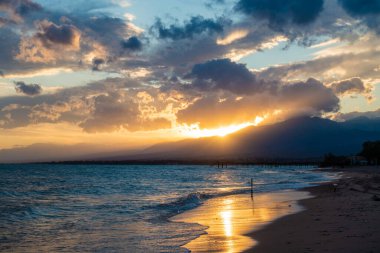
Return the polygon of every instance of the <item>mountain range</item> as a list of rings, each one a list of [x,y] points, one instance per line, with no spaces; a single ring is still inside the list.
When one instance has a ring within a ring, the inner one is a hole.
[[[213,160],[218,159],[241,160],[269,160],[312,159],[319,159],[328,153],[332,153],[336,155],[354,155],[360,152],[363,143],[367,141],[380,140],[380,118],[376,118],[372,119],[363,117],[341,122],[315,117],[301,117],[291,119],[271,125],[255,126],[249,127],[224,137],[213,137],[194,139],[186,139],[182,141],[158,144],[150,147],[132,155],[109,157],[105,160]]]
[[[46,144],[12,149],[0,150],[0,162],[75,161],[169,161],[194,161],[217,160],[223,159],[236,161],[283,160],[312,160],[321,160],[325,154],[330,153],[337,155],[354,155],[361,151],[363,142],[368,141],[380,140],[380,118],[373,118],[361,117],[341,122],[315,117],[298,117],[274,124],[248,127],[225,137],[212,137],[193,139],[187,139],[175,142],[170,142],[158,144],[139,150],[102,151],[100,147],[94,152],[84,152],[90,148],[87,144],[63,147]],[[34,154],[44,154],[40,158]]]

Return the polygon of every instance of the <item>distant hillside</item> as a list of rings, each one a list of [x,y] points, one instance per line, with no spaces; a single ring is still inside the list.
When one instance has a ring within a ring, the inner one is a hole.
[[[85,144],[65,145],[59,145],[44,143],[39,144],[34,144],[29,146],[12,148],[8,149],[4,149],[0,150],[0,163],[15,163],[38,162],[66,161],[69,160],[94,160],[95,158],[108,157],[117,155],[121,156],[121,155],[125,156],[127,154],[133,154],[133,150],[129,151],[121,151],[114,148],[102,145]]]
[[[353,129],[357,129],[369,131],[380,131],[380,118],[378,117],[374,118],[370,118],[363,116],[361,117],[353,118],[353,119],[346,121],[343,124],[345,127]]]
[[[274,124],[255,127],[249,127],[225,137],[214,137],[185,140],[158,144],[142,150],[116,150],[100,145],[81,144],[68,146],[64,146],[48,144],[36,144],[26,147],[0,150],[0,163],[13,162],[84,161],[103,161],[107,162],[120,161],[149,161],[153,162],[164,161],[190,161],[188,162],[225,159],[237,161],[310,159],[317,160],[321,158],[327,153],[331,152],[337,155],[349,155],[356,154],[361,150],[363,142],[380,140],[380,119],[362,117],[343,122],[337,122],[326,119],[305,117],[301,117]]]
[[[331,120],[313,117],[301,117],[288,120],[277,124],[254,127],[249,127],[240,131],[223,138],[217,137],[194,139],[189,139],[177,142],[158,144],[142,151],[138,155],[113,157],[119,160],[142,160],[146,159],[161,160],[168,159],[181,160],[224,159],[307,159],[324,157],[323,155],[330,152],[339,155],[349,155],[358,153],[361,149],[362,143],[368,140],[380,140],[379,120],[361,118],[343,122],[336,122]]]

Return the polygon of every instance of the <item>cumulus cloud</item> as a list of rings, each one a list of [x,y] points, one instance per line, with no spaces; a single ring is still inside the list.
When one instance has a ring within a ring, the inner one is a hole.
[[[57,25],[51,22],[45,20],[38,24],[39,28],[39,32],[35,35],[48,47],[53,44],[59,44],[69,46],[76,48],[79,48],[80,44],[80,33],[76,27],[72,25],[67,24]]]
[[[219,59],[213,60],[200,64],[195,64],[187,78],[194,78],[192,84],[193,86],[202,90],[210,90],[221,89],[230,91],[237,94],[247,94],[261,90],[263,87],[263,81],[259,81],[254,74],[247,69],[246,65],[233,62],[229,59]]]
[[[139,83],[129,78],[114,78],[95,83],[85,86],[69,88],[60,90],[55,93],[37,96],[9,97],[0,98],[0,127],[5,128],[12,128],[34,124],[43,123],[54,123],[67,122],[81,127],[84,131],[91,132],[105,132],[116,131],[120,129],[125,129],[130,131],[151,130],[167,128],[171,127],[172,121],[167,115],[167,106],[172,106],[179,103],[171,98],[170,92],[164,94],[157,88],[143,86]],[[31,95],[31,88],[37,88],[32,85],[25,85],[18,85]]]
[[[34,35],[23,37],[19,45],[19,54],[15,57],[19,60],[35,63],[48,63],[72,59],[76,52],[80,51],[80,43],[81,33],[75,26],[66,24],[58,25],[46,20],[36,22],[36,27],[37,31]]]
[[[24,17],[30,13],[34,11],[37,11],[42,10],[42,7],[38,4],[30,0],[1,0],[0,3],[0,12],[5,12],[6,16],[1,18],[3,24],[14,23],[18,23],[23,22]]]
[[[285,104],[290,105],[296,110],[302,108],[310,109],[311,113],[318,115],[319,113],[336,112],[339,108],[339,104],[340,100],[336,95],[333,90],[327,87],[321,82],[313,78],[309,78],[306,82],[299,82],[288,85],[281,86],[279,89],[278,94],[281,99]]]
[[[180,34],[175,40],[171,39],[161,39],[154,46],[149,59],[152,64],[168,66],[178,72],[188,71],[193,64],[216,58],[229,58],[235,61],[242,59],[243,57],[259,51],[264,51],[276,46],[280,43],[286,42],[285,47],[289,46],[292,43],[297,43],[302,46],[309,46],[314,44],[322,36],[329,38],[344,38],[349,34],[354,34],[351,19],[338,4],[336,1],[329,1],[324,4],[326,7],[319,12],[317,17],[304,25],[294,23],[290,16],[298,14],[287,12],[283,15],[280,11],[282,5],[289,9],[296,5],[308,5],[310,1],[276,1],[273,7],[275,12],[277,7],[279,13],[276,17],[287,19],[276,27],[268,22],[268,18],[249,15],[239,16],[239,19],[223,23],[223,31],[219,33],[209,33],[208,30],[189,36],[182,34],[187,34],[185,29],[186,25],[175,23],[172,30],[168,25],[161,26],[176,34]],[[262,1],[264,5],[270,8],[268,1]],[[158,38],[158,31],[153,29]],[[296,2],[293,6],[290,2]],[[306,10],[307,6],[303,6]]]
[[[221,18],[215,20],[211,19],[207,19],[201,16],[193,16],[190,20],[186,21],[182,25],[178,24],[172,24],[167,26],[163,23],[161,19],[157,19],[155,23],[151,28],[152,32],[157,33],[158,38],[163,39],[170,39],[175,40],[188,39],[200,34],[205,33],[211,34],[223,32],[224,28],[224,24],[231,22],[225,19]]]
[[[244,14],[230,20],[225,15],[220,18],[192,17],[186,20],[167,23],[158,18],[147,34],[133,26],[131,19],[111,16],[82,3],[84,9],[62,13],[53,8],[30,16],[31,11],[38,11],[40,7],[27,0],[0,1],[0,11],[6,11],[0,18],[0,69],[6,75],[10,73],[37,70],[47,67],[78,69],[88,69],[120,74],[121,78],[109,79],[79,87],[63,89],[53,94],[28,93],[31,96],[19,96],[0,98],[0,127],[9,128],[47,122],[68,122],[76,125],[88,132],[104,132],[125,129],[133,131],[167,128],[176,122],[189,124],[198,123],[208,127],[252,121],[255,117],[280,111],[286,116],[298,114],[320,115],[324,113],[336,112],[339,108],[339,95],[352,94],[369,94],[372,84],[379,80],[379,65],[380,53],[377,39],[370,39],[364,43],[363,38],[355,37],[358,19],[369,23],[369,17],[377,18],[376,0],[357,6],[360,1],[286,0],[238,0],[234,10]],[[233,62],[251,53],[273,47],[284,41],[296,41],[305,46],[310,45],[315,37],[351,41],[345,48],[334,48],[335,54],[325,52],[308,61],[275,66],[264,70],[251,71],[243,64]],[[96,8],[107,8],[107,1],[94,1]],[[227,1],[213,1],[222,4]],[[24,29],[30,32],[21,34]]]
[[[324,113],[335,112],[339,110],[339,99],[332,88],[326,86],[321,82],[312,78],[307,79],[307,81],[288,83],[280,80],[264,80],[259,78],[242,64],[235,63],[228,59],[218,59],[195,65],[187,78],[193,78],[191,83],[184,86],[188,90],[199,90],[199,97],[187,107],[178,112],[177,118],[180,123],[193,124],[199,123],[202,127],[216,127],[228,124],[236,124],[254,120],[256,116],[261,116],[272,113],[279,110],[283,112],[283,117],[287,117],[301,114],[314,115],[320,115]]]
[[[317,77],[327,83],[339,82],[343,80],[351,79],[356,77],[366,81],[366,90],[375,84],[380,77],[379,65],[378,63],[380,59],[379,38],[375,35],[371,34],[367,34],[357,41],[350,43],[342,43],[330,48],[323,50],[316,54],[314,59],[301,62],[297,62],[270,67],[261,71],[257,75],[266,80],[303,80],[311,76]]]
[[[370,91],[370,89],[366,88],[363,82],[360,78],[355,77],[350,79],[344,80],[337,82],[332,83],[331,86],[337,94],[359,94],[366,93]]]
[[[15,90],[19,93],[21,93],[25,95],[32,96],[38,95],[42,93],[42,88],[40,85],[36,84],[27,84],[21,81],[15,83]]]
[[[135,36],[133,36],[131,37],[126,40],[124,40],[120,43],[122,43],[122,47],[125,49],[133,51],[138,51],[142,49],[142,42]]]
[[[281,117],[285,118],[297,115],[309,115],[318,116],[324,113],[331,112],[336,112],[339,108],[339,99],[330,88],[326,87],[320,82],[314,79],[310,79],[305,82],[301,82],[289,84],[280,84],[275,91],[273,89],[245,96],[239,96],[230,92],[218,93],[207,93],[187,107],[177,113],[177,119],[180,123],[193,124],[200,124],[201,127],[208,128],[218,127],[229,124],[239,124],[247,122],[253,122],[256,116],[262,116],[274,114],[281,111]]]
[[[127,128],[129,131],[150,130],[169,128],[171,127],[171,122],[164,118],[157,118],[151,119],[142,117],[138,102],[131,97],[119,92],[120,93],[109,93],[106,95],[101,95],[96,97],[94,103],[94,110],[89,118],[79,125],[87,132],[109,132]]]
[[[93,10],[117,5],[108,1],[96,1],[96,3],[75,5],[77,9],[73,8],[74,4],[66,7],[72,11],[67,12],[53,6],[47,6],[44,10],[40,5],[28,0],[17,0],[13,1],[3,0],[0,4],[0,68],[6,76],[15,73],[30,72],[49,67],[60,67],[75,70],[89,68],[93,68],[93,61],[97,58],[104,59],[108,64],[101,67],[109,71],[118,72],[122,71],[120,67],[122,61],[129,52],[141,50],[141,42],[136,36],[142,31],[137,31],[131,20],[118,17],[110,17],[105,13]],[[18,21],[11,20],[10,16],[18,17]]]
[[[300,25],[305,25],[310,23],[315,20],[323,9],[324,0],[311,0],[307,1],[301,0],[289,0],[285,1],[275,0],[239,0],[235,8],[240,11],[246,14],[254,17],[258,19],[266,19],[270,24],[272,28],[278,29],[285,25],[289,23]]]

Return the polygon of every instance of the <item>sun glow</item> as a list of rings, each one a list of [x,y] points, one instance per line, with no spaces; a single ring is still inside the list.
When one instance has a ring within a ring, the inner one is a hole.
[[[229,134],[233,133],[249,126],[256,126],[260,124],[265,118],[266,117],[261,117],[257,116],[253,122],[248,122],[240,124],[227,126],[214,129],[201,129],[199,125],[200,124],[194,124],[190,126],[184,126],[180,131],[185,135],[194,138],[209,137],[216,136],[223,137]]]

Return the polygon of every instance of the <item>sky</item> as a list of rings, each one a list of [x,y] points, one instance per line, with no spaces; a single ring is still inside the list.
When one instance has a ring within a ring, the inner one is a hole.
[[[83,0],[0,0],[0,149],[16,148],[45,143],[59,145],[90,144],[112,148],[138,148],[160,142],[217,135],[222,136],[247,126],[271,123],[302,115],[323,117],[341,121],[360,116],[380,117],[380,0],[286,0]]]

